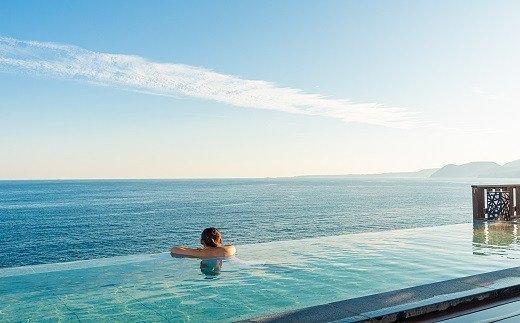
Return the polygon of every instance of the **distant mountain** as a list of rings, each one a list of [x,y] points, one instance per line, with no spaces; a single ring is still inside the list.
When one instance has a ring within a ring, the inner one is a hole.
[[[429,177],[439,169],[437,168],[433,168],[431,169],[424,169],[419,171],[413,172],[403,172],[389,173],[385,173],[374,175],[373,176],[385,177],[404,178],[427,178]]]
[[[435,178],[443,177],[454,178],[474,178],[478,177],[482,174],[492,173],[499,172],[502,166],[496,163],[492,162],[472,162],[460,165],[449,164],[443,167],[431,175],[430,177]]]
[[[448,178],[446,177],[455,178],[511,178],[520,177],[520,159],[503,165],[502,166],[493,162],[472,162],[460,165],[455,165],[451,164],[443,167],[431,175],[432,178]]]
[[[432,174],[438,170],[438,167],[433,169],[426,169],[414,172],[399,172],[389,173],[367,174],[356,174],[334,175],[310,175],[296,176],[299,178],[368,178],[366,177],[373,178],[429,178]]]
[[[364,176],[376,177],[395,178],[427,178],[431,176],[431,174],[432,174],[438,170],[437,168],[433,169],[426,169],[414,172],[403,172],[385,173],[375,174],[361,175]]]
[[[520,179],[520,160],[518,160],[511,162],[507,163],[502,166],[501,166],[499,170],[489,172],[485,172],[479,175],[479,177],[484,178],[510,178],[519,177]]]
[[[517,160],[510,162],[503,165],[502,167],[507,168],[513,168],[520,169],[520,160]]]
[[[369,174],[357,174],[335,175],[314,175],[296,176],[302,178],[387,178],[520,178],[520,160],[516,160],[511,162],[507,163],[502,166],[494,162],[483,161],[479,162],[472,162],[460,165],[449,164],[441,168],[426,169],[414,172],[401,172],[391,173]]]

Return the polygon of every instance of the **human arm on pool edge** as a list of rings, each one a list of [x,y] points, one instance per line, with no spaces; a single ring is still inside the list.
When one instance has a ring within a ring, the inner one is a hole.
[[[236,248],[232,245],[222,245],[222,236],[219,230],[215,228],[206,228],[202,233],[200,241],[202,248],[193,248],[182,246],[173,247],[170,252],[173,257],[192,257],[204,259],[209,258],[215,258],[230,257],[236,254]]]

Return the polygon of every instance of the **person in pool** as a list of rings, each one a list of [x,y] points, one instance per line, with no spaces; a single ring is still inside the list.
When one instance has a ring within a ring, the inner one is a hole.
[[[171,250],[171,255],[175,257],[191,257],[204,259],[213,258],[217,258],[230,257],[236,254],[236,248],[232,245],[222,245],[222,236],[219,230],[215,228],[211,227],[203,230],[202,235],[201,233],[200,244],[204,247],[200,248],[193,248],[182,246],[173,247]]]

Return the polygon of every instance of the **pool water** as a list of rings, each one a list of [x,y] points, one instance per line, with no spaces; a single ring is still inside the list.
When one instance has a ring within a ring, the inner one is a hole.
[[[354,234],[299,240],[274,242],[237,246],[237,258],[201,261],[196,259],[172,258],[168,253],[119,257],[64,263],[0,269],[0,321],[50,320],[81,321],[117,320],[122,321],[228,321],[244,319],[429,283],[507,268],[520,266],[520,241],[517,224],[462,224],[425,228]]]

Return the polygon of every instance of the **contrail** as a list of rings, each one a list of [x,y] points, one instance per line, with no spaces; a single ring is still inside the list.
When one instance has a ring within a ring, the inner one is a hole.
[[[334,99],[319,94],[307,93],[300,89],[278,86],[271,82],[260,80],[250,80],[231,75],[218,73],[208,69],[180,64],[154,62],[138,56],[132,55],[101,53],[87,50],[76,46],[49,42],[26,41],[0,36],[0,70],[11,72],[78,80],[159,95],[192,97],[220,102],[239,107],[275,110],[290,113],[337,118],[347,122],[354,122],[400,128],[410,128],[420,126],[414,114],[403,108],[390,108],[378,103],[356,103],[343,99]]]

